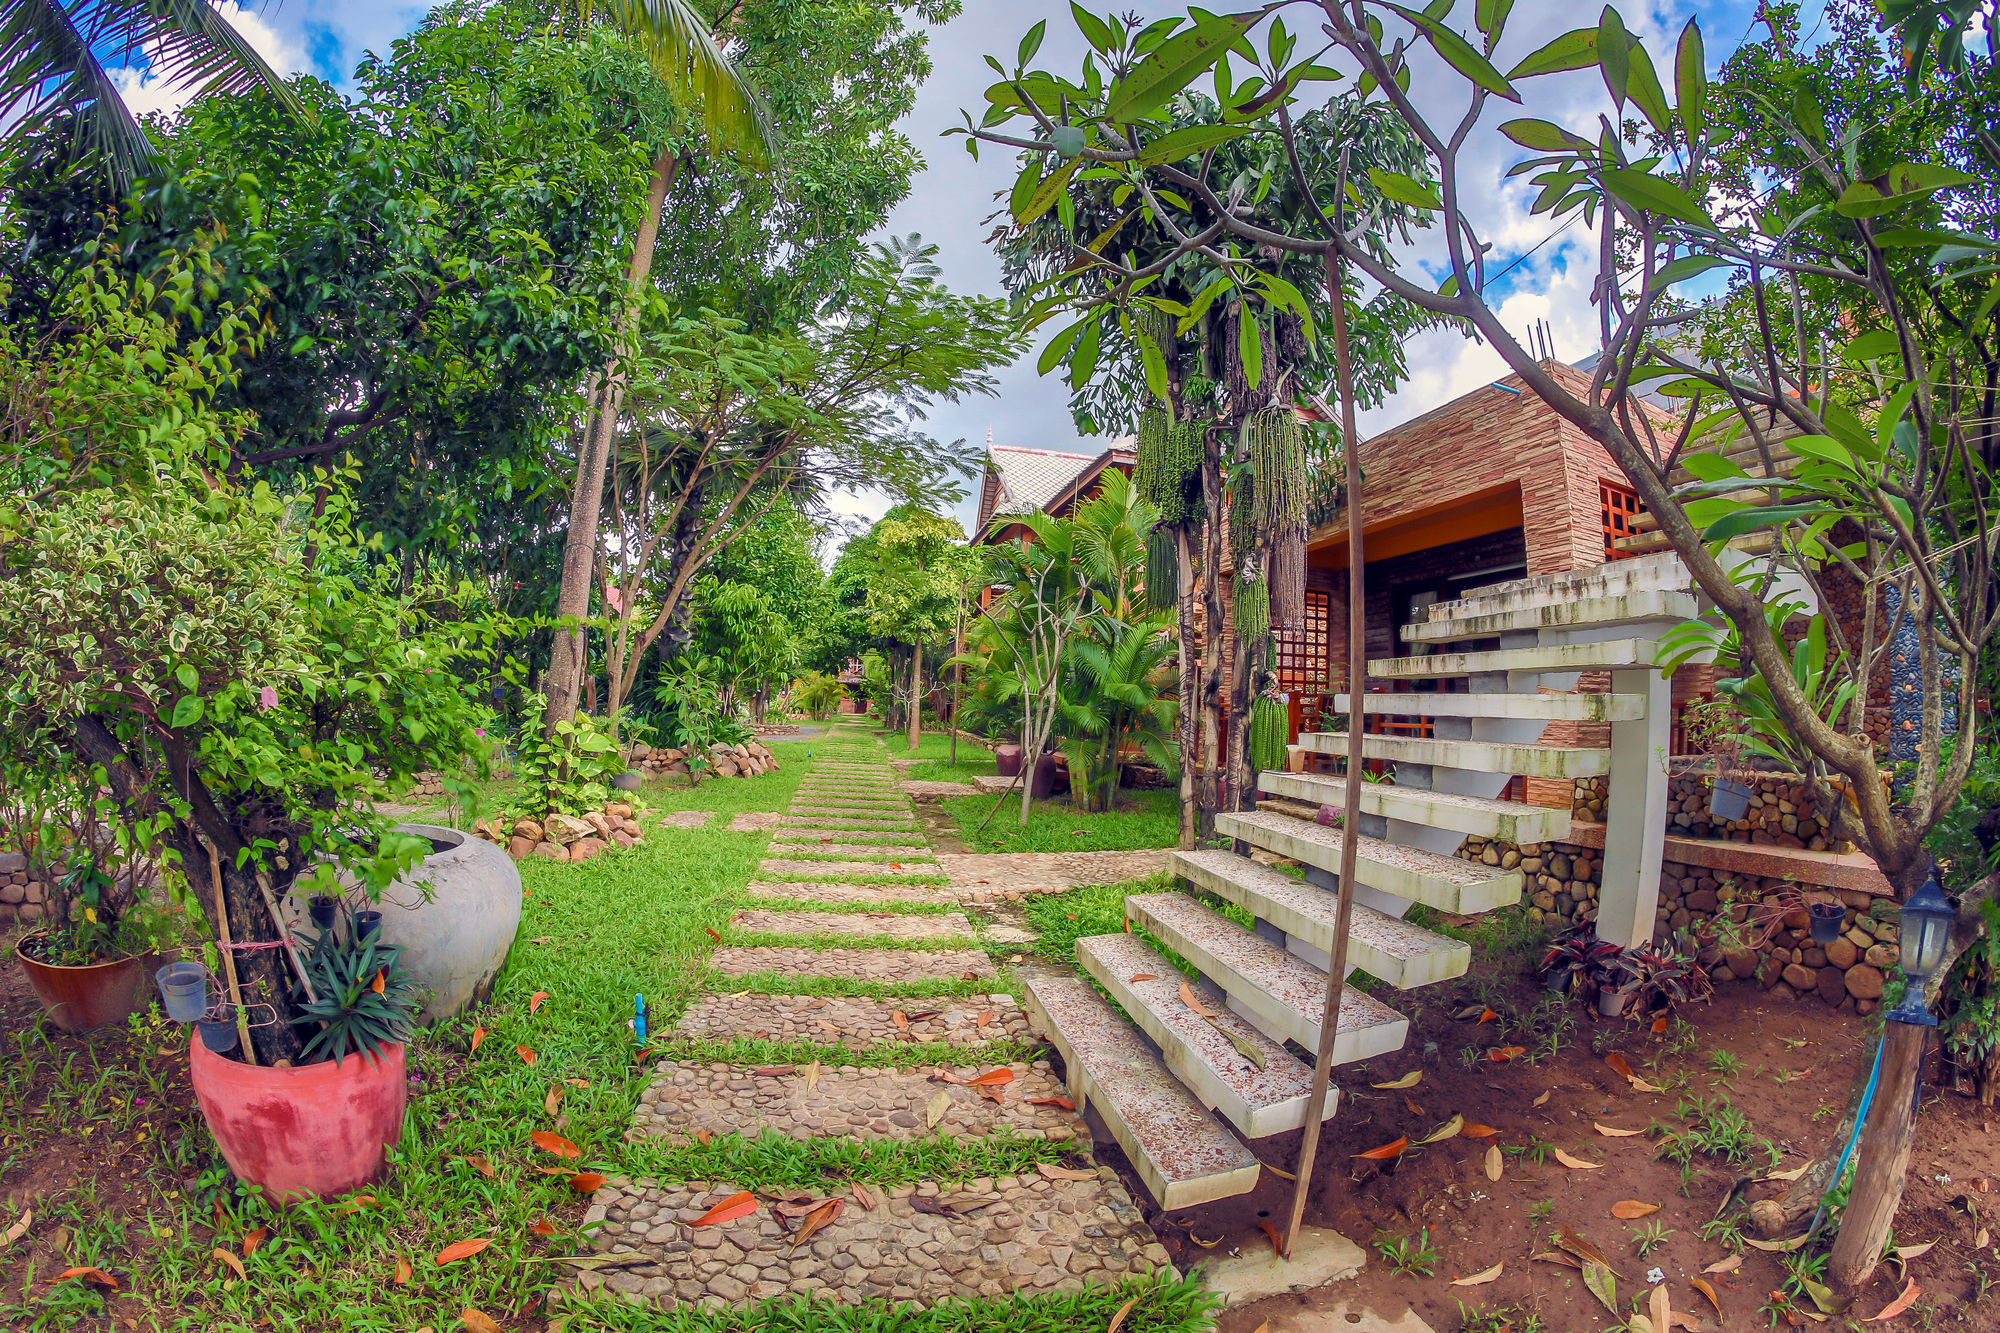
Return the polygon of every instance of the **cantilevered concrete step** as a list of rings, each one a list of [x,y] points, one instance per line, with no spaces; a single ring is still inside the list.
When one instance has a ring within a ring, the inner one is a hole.
[[[1613,597],[1648,591],[1688,591],[1693,585],[1692,576],[1677,556],[1671,554],[1643,559],[1611,561],[1597,565],[1469,588],[1457,599],[1435,603],[1427,609],[1427,620],[1453,620],[1569,601]]]
[[[1614,626],[1662,620],[1687,620],[1699,613],[1699,600],[1689,592],[1647,591],[1618,596],[1572,600],[1490,614],[1426,621],[1403,627],[1400,636],[1408,642],[1442,642],[1495,636],[1512,632],[1532,630]]]
[[[1608,774],[1610,761],[1608,749],[1574,748],[1529,744],[1363,735],[1364,758],[1447,767],[1485,773],[1521,775],[1552,779],[1574,779]],[[1301,734],[1297,744],[1313,752],[1344,758],[1349,740],[1344,733],[1309,732]]]
[[[1188,1007],[1177,992],[1186,977],[1132,934],[1118,934],[1077,939],[1075,947],[1078,959],[1161,1050],[1167,1067],[1205,1103],[1253,1139],[1303,1127],[1310,1089],[1312,1069],[1271,1038],[1228,1009],[1226,996],[1203,980],[1188,982],[1192,995],[1216,1017],[1212,1023]],[[1335,1098],[1328,1097],[1324,1115],[1333,1116]],[[1244,1046],[1259,1052],[1257,1062],[1245,1055]]]
[[[1023,1002],[1032,1026],[1063,1053],[1072,1100],[1094,1106],[1161,1207],[1170,1211],[1248,1192],[1256,1185],[1261,1168],[1257,1158],[1176,1078],[1143,1039],[1081,977],[1034,976],[1023,981]]]
[[[1128,896],[1125,909],[1132,923],[1148,931],[1222,987],[1237,1009],[1269,1034],[1317,1051],[1327,993],[1327,973],[1178,892]],[[1333,1055],[1336,1064],[1360,1061],[1401,1048],[1407,1034],[1408,1020],[1350,984],[1342,992]]]
[[[1512,802],[1363,781],[1360,792],[1362,813],[1470,834],[1515,844],[1560,840],[1568,836],[1571,825],[1571,812]],[[1344,809],[1345,783],[1344,777],[1265,770],[1259,773],[1259,787],[1265,794]]]
[[[1645,714],[1645,696],[1601,693],[1472,693],[1384,692],[1363,694],[1363,712],[1374,715],[1606,722],[1641,720]],[[1347,694],[1336,694],[1332,711],[1343,714],[1351,713]]]
[[[1488,673],[1521,671],[1555,673],[1653,665],[1656,657],[1656,642],[1642,637],[1587,643],[1461,653],[1435,653],[1385,659],[1371,659],[1368,666],[1370,676],[1387,679],[1432,679]]]
[[[1473,862],[1364,837],[1356,843],[1356,881],[1394,896],[1455,913],[1473,914],[1519,901],[1524,876],[1518,871],[1502,871]],[[1270,811],[1217,813],[1214,824],[1218,835],[1243,840],[1286,857],[1333,872],[1340,868],[1345,834],[1340,829]]]
[[[1330,955],[1334,943],[1337,914],[1337,895],[1227,851],[1174,852],[1170,859],[1173,871],[1190,883],[1246,909],[1314,949]],[[1469,966],[1470,945],[1397,919],[1358,902],[1352,903],[1347,960],[1363,971],[1403,990],[1462,976]]]

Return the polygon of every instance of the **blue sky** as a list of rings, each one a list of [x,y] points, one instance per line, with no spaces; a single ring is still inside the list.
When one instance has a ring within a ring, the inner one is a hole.
[[[998,263],[984,242],[996,192],[1010,186],[1014,167],[990,151],[974,163],[956,140],[939,138],[965,107],[980,106],[992,75],[983,58],[990,52],[1011,59],[1020,36],[1038,19],[1048,20],[1048,34],[1036,63],[1059,72],[1079,69],[1084,49],[1065,0],[968,0],[964,14],[931,33],[934,73],[902,127],[930,163],[884,228],[894,234],[917,232],[938,245],[946,282],[958,290],[1001,294]],[[1527,214],[1528,187],[1503,184],[1504,169],[1520,152],[1491,129],[1508,114],[1492,106],[1467,151],[1467,196],[1478,199],[1473,221],[1495,248],[1489,266],[1496,270],[1539,245],[1507,278],[1499,313],[1518,333],[1537,320],[1549,321],[1559,356],[1575,361],[1595,349],[1595,321],[1588,299],[1596,240],[1579,222],[1550,240],[1551,223]],[[274,65],[287,72],[308,69],[343,85],[364,50],[382,51],[421,20],[427,6],[395,0],[345,0],[339,5],[293,2],[245,11],[224,6]],[[1095,453],[1105,442],[1077,436],[1061,381],[1036,376],[1033,350],[1001,376],[1001,394],[940,407],[929,421],[934,436],[984,442],[990,429],[996,442]],[[1373,433],[1430,409],[1496,376],[1502,365],[1493,351],[1447,331],[1422,335],[1409,346],[1411,378],[1389,405],[1364,417],[1363,430]],[[1712,69],[1752,30],[1761,35],[1751,0],[1620,0],[1623,20],[1656,53],[1667,50],[1689,16],[1699,17]],[[1594,21],[1597,6],[1518,0],[1499,56],[1502,67],[1571,26]],[[1595,76],[1574,75],[1534,81],[1529,92],[1532,114],[1560,122],[1588,125],[1609,101]],[[1413,92],[1427,113],[1455,122],[1459,80],[1421,48],[1413,63]],[[170,107],[180,100],[173,90],[147,86],[135,72],[125,78],[136,109]],[[888,502],[880,496],[859,496],[841,506],[859,522],[877,515]],[[1186,10],[1162,0],[1122,0],[1118,7],[1153,17]],[[1824,0],[1803,0],[1804,28],[1812,34]],[[1422,239],[1409,257],[1420,262],[1436,259]]]

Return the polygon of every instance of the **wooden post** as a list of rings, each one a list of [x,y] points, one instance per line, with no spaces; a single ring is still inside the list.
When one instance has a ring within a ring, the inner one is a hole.
[[[1882,1255],[1903,1191],[1912,1150],[1916,1104],[1921,1094],[1921,1064],[1930,1028],[1891,1020],[1884,1023],[1884,1048],[1877,1093],[1865,1123],[1848,1203],[1830,1256],[1828,1272],[1835,1287],[1851,1291],[1868,1281]]]
[[[257,1063],[254,1047],[248,1032],[247,1014],[243,1007],[222,880],[219,855],[213,842],[208,842],[208,851],[219,944],[231,1003],[235,1011],[239,1036],[247,1063],[254,1067]]]
[[[1349,713],[1342,838],[1335,931],[1329,958],[1328,985],[1284,1245],[1284,1255],[1288,1259],[1302,1222],[1321,1130],[1345,977],[1359,831],[1363,733],[1360,723],[1360,702],[1366,693],[1364,555],[1362,533],[1361,478],[1349,337],[1344,294],[1344,265],[1329,251],[1326,278],[1331,302],[1345,469],[1349,587],[1348,605]]]
[[[955,768],[959,726],[958,710],[960,702],[960,694],[964,673],[964,664],[960,660],[954,667],[949,726],[950,736],[950,765]],[[954,658],[963,657],[966,586],[961,582],[955,607]]]

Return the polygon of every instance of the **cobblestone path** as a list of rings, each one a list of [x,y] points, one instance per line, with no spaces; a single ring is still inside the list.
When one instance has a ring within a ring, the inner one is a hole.
[[[1169,1261],[1112,1169],[1088,1162],[1090,1131],[1072,1109],[996,959],[1030,938],[1018,928],[995,929],[981,907],[1018,894],[996,866],[948,876],[931,850],[884,748],[858,719],[830,729],[783,815],[737,815],[732,829],[771,832],[766,855],[710,959],[713,983],[676,1021],[627,1136],[669,1148],[726,1135],[911,1143],[1005,1135],[1074,1145],[1083,1169],[881,1186],[849,1181],[795,1196],[767,1195],[756,1211],[732,1221],[694,1226],[705,1211],[743,1188],[730,1180],[608,1178],[585,1215],[594,1248],[612,1261],[580,1280],[657,1308],[740,1306],[783,1294],[930,1302],[1106,1284]],[[827,1053],[804,1064],[751,1065],[702,1058],[702,1048],[737,1042],[814,1045]],[[797,1244],[798,1210],[838,1198],[838,1215]],[[895,1046],[923,1047],[924,1064],[895,1061]],[[1065,878],[1053,865],[1036,878]]]

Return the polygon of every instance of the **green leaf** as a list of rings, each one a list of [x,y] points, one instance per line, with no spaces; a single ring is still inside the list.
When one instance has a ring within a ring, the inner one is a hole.
[[[1747,469],[1719,453],[1702,451],[1684,456],[1681,466],[1692,475],[1703,481],[1717,481],[1727,479],[1748,478]]]
[[[179,700],[169,721],[169,726],[176,729],[192,726],[202,717],[204,710],[203,700],[198,696],[190,694]]]
[[[1163,403],[1170,401],[1170,381],[1163,353],[1150,337],[1134,329],[1134,339],[1140,351],[1143,370],[1149,390]]]
[[[1514,0],[1475,0],[1475,27],[1487,37],[1486,48],[1489,55],[1502,34]]]
[[[1842,353],[1843,358],[1853,364],[1860,365],[1871,360],[1886,359],[1900,361],[1900,342],[1893,332],[1883,329],[1864,332],[1848,342]]]
[[[1075,388],[1080,388],[1091,379],[1099,353],[1101,333],[1099,320],[1087,319],[1077,341],[1071,361],[1070,383]]]
[[[1932,163],[1899,163],[1882,176],[1870,181],[1856,181],[1847,187],[1833,205],[1835,211],[1847,217],[1857,218],[1877,216],[1939,190],[1977,182],[1978,178],[1951,168]]]
[[[1602,174],[1605,187],[1621,200],[1638,209],[1664,214],[1709,230],[1715,230],[1715,224],[1685,190],[1661,177],[1637,169],[1619,167],[1605,169]]]
[[[1058,125],[1051,130],[1050,141],[1060,159],[1067,161],[1076,157],[1082,152],[1086,142],[1086,133],[1082,127],[1073,125]]]
[[[1219,59],[1223,53],[1263,17],[1261,11],[1251,14],[1210,16],[1160,42],[1112,88],[1106,106],[1106,117],[1122,123],[1146,116],[1161,107]]]
[[[1259,325],[1255,315],[1246,301],[1238,306],[1238,350],[1245,378],[1250,387],[1254,389],[1260,384],[1262,372],[1262,343]]]
[[[1675,62],[1676,97],[1683,124],[1690,144],[1700,140],[1704,131],[1707,88],[1704,47],[1697,20],[1691,17],[1678,40]]]
[[[1730,262],[1714,256],[1690,255],[1672,261],[1653,278],[1651,285],[1655,291],[1691,278],[1716,267],[1728,267]]]
[[[1368,174],[1371,181],[1382,195],[1392,201],[1412,207],[1429,210],[1440,210],[1443,204],[1433,190],[1409,176],[1380,168],[1370,167]]]
[[[1146,144],[1135,159],[1136,165],[1149,166],[1177,162],[1197,155],[1212,147],[1244,136],[1257,130],[1257,125],[1194,125],[1172,131]]]
[[[1627,100],[1631,49],[1634,44],[1616,11],[1608,5],[1601,12],[1597,40],[1599,64],[1606,87],[1620,112]]]
[[[1496,95],[1518,103],[1522,99],[1508,80],[1477,50],[1461,36],[1438,19],[1385,0],[1385,7],[1391,9],[1422,30],[1436,52],[1456,70],[1477,85]]]
[[[1823,513],[1826,507],[1819,503],[1744,506],[1722,516],[1707,526],[1702,533],[1704,543],[1726,542],[1746,533]]]
[[[1110,25],[1072,0],[1071,8],[1074,21],[1094,50],[1101,53],[1108,53],[1114,49],[1115,43]]]
[[[1016,221],[1024,225],[1041,216],[1063,195],[1070,177],[1080,166],[1082,159],[1073,159],[1060,167],[1039,183],[1029,196],[1024,207],[1015,214]]]
[[[1623,1313],[1617,1303],[1615,1278],[1610,1269],[1601,1263],[1588,1262],[1584,1265],[1583,1276],[1586,1287],[1615,1317],[1622,1317]]]
[[[1042,177],[1042,160],[1038,157],[1027,162],[1018,175],[1010,193],[1009,212],[1017,217],[1026,207]]]
[[[1597,65],[1597,30],[1579,28],[1563,34],[1532,53],[1515,66],[1507,75],[1511,80],[1589,68]]]
[[[175,668],[176,678],[186,690],[192,692],[197,688],[199,681],[199,675],[197,671],[192,665],[184,663]]]
[[[1095,315],[1087,315],[1055,335],[1043,351],[1038,361],[1038,374],[1047,375],[1057,365],[1088,323],[1094,322]]]
[[[1524,147],[1540,152],[1570,152],[1591,147],[1588,142],[1548,121],[1530,118],[1522,118],[1502,122],[1498,127],[1505,136]]]
[[[1634,41],[1629,49],[1627,87],[1632,100],[1643,112],[1655,130],[1665,136],[1671,125],[1671,113],[1654,65],[1644,46]]]
[[[1032,59],[1039,49],[1046,32],[1047,24],[1046,19],[1035,22],[1022,39],[1018,48],[1018,63],[1024,66]]]

